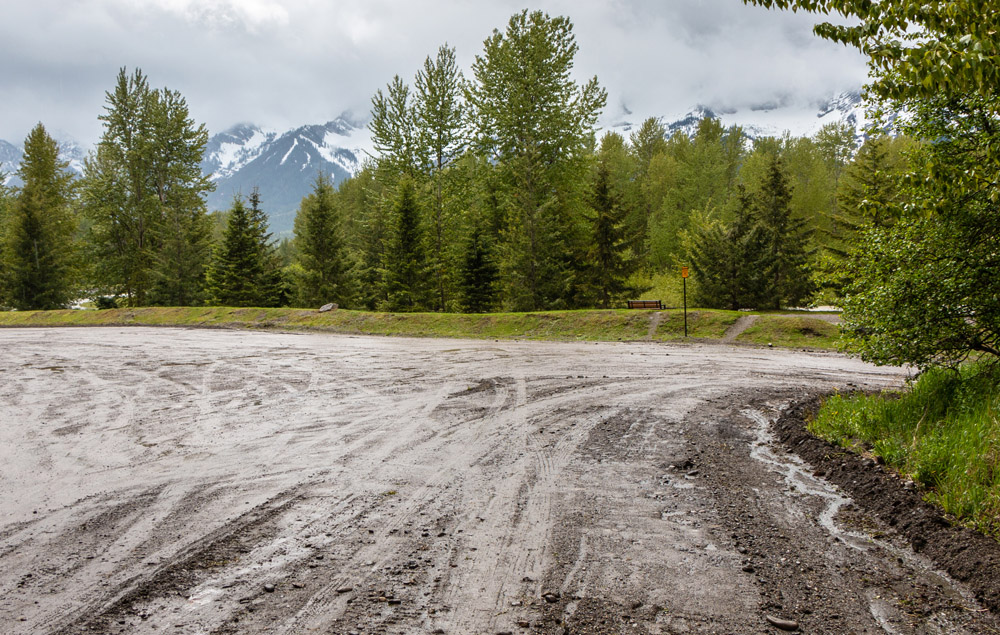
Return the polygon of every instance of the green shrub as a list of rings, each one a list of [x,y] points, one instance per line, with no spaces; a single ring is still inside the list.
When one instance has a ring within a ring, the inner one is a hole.
[[[954,370],[939,368],[925,371],[907,392],[898,394],[834,396],[826,401],[809,427],[810,431],[837,444],[883,458],[886,463],[927,488],[927,499],[936,503],[962,523],[1000,537],[1000,422],[1000,365],[980,362]]]

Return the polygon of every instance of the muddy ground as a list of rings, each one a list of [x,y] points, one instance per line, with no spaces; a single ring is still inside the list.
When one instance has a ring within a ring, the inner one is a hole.
[[[879,513],[883,486],[831,451],[797,438],[792,416],[772,430],[773,421],[808,394],[900,385],[905,373],[827,354],[698,344],[485,342],[168,329],[75,329],[0,330],[0,633],[768,633],[794,629],[810,633],[1000,633],[977,578],[992,577],[998,562],[978,557],[947,575],[934,560],[948,540],[913,522]],[[813,451],[812,464],[804,463],[771,434]]]

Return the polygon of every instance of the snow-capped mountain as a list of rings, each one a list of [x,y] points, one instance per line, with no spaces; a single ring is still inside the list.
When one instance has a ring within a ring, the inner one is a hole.
[[[207,200],[209,210],[224,210],[230,207],[235,194],[248,195],[254,186],[259,188],[262,206],[270,218],[270,229],[275,235],[290,232],[302,198],[310,193],[317,175],[321,171],[338,183],[356,172],[369,154],[373,154],[371,136],[364,121],[345,114],[324,124],[303,126],[285,131],[264,128],[250,124],[239,124],[210,137],[202,164],[203,173],[210,176],[216,187]],[[740,125],[748,137],[778,136],[788,132],[794,136],[811,136],[827,123],[840,121],[852,125],[860,142],[866,122],[861,94],[853,90],[820,103],[799,103],[788,100],[756,105],[740,109],[699,106],[682,115],[660,117],[670,135],[679,130],[692,135],[703,116],[717,116],[725,126]],[[647,118],[631,112],[623,106],[617,115],[606,115],[604,129],[614,130],[626,137]],[[18,184],[12,175],[21,159],[20,147],[0,140],[0,172],[7,172],[9,184]],[[85,150],[66,137],[59,139],[62,158],[70,162],[71,169],[81,173]]]
[[[0,185],[6,184],[13,178],[13,174],[20,162],[22,154],[20,149],[8,142],[0,140]]]
[[[699,105],[682,115],[671,117],[660,117],[669,135],[679,131],[693,136],[700,120],[707,116],[717,118],[726,126],[738,125],[749,138],[780,136],[787,132],[793,136],[812,136],[828,123],[843,122],[852,127],[859,142],[864,136],[864,128],[868,124],[860,91],[848,91],[818,103],[800,103],[789,100],[783,100],[753,105],[740,109]],[[630,113],[628,117],[620,117],[610,127],[626,136],[643,121]]]
[[[259,188],[262,207],[269,214],[271,231],[275,234],[291,230],[295,213],[303,197],[310,193],[318,173],[331,174],[335,184],[355,173],[360,167],[370,147],[370,135],[365,124],[345,114],[322,125],[307,125],[284,132],[265,129],[249,124],[239,124],[210,138],[202,165],[203,173],[210,175],[217,189],[207,197],[209,210],[224,210],[230,207],[235,194],[248,195],[254,186]]]
[[[18,186],[22,183],[15,173],[19,166],[23,156],[23,146],[16,145],[0,139],[0,184],[12,186]],[[63,139],[57,139],[60,159],[69,163],[68,169],[76,175],[83,174],[83,164],[87,151],[74,140],[64,135]]]

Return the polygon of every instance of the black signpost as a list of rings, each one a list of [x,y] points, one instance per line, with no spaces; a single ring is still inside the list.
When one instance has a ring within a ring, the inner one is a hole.
[[[688,338],[687,304],[686,303],[686,280],[689,275],[689,268],[685,266],[681,268],[681,274],[683,286],[683,300],[684,322],[684,336]]]

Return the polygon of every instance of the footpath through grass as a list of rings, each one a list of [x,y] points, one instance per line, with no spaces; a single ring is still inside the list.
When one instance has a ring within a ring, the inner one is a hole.
[[[137,325],[302,330],[315,330],[351,334],[572,341],[675,341],[684,339],[684,318],[682,310],[649,311],[620,309],[477,314],[427,313],[386,313],[340,310],[321,313],[315,310],[278,308],[175,307],[147,307],[122,309],[0,312],[0,326],[92,326]],[[764,327],[742,333],[737,341],[743,343],[832,350],[837,347],[838,327],[805,314],[794,318],[762,315],[759,320]],[[745,312],[692,309],[688,311],[688,335],[692,340],[720,340]]]
[[[1000,539],[1000,364],[968,364],[960,370],[934,369],[924,372],[909,391],[899,394],[835,396],[827,400],[809,426],[810,432],[842,446],[882,458],[890,466],[927,488],[925,498],[939,505],[959,522]]]

